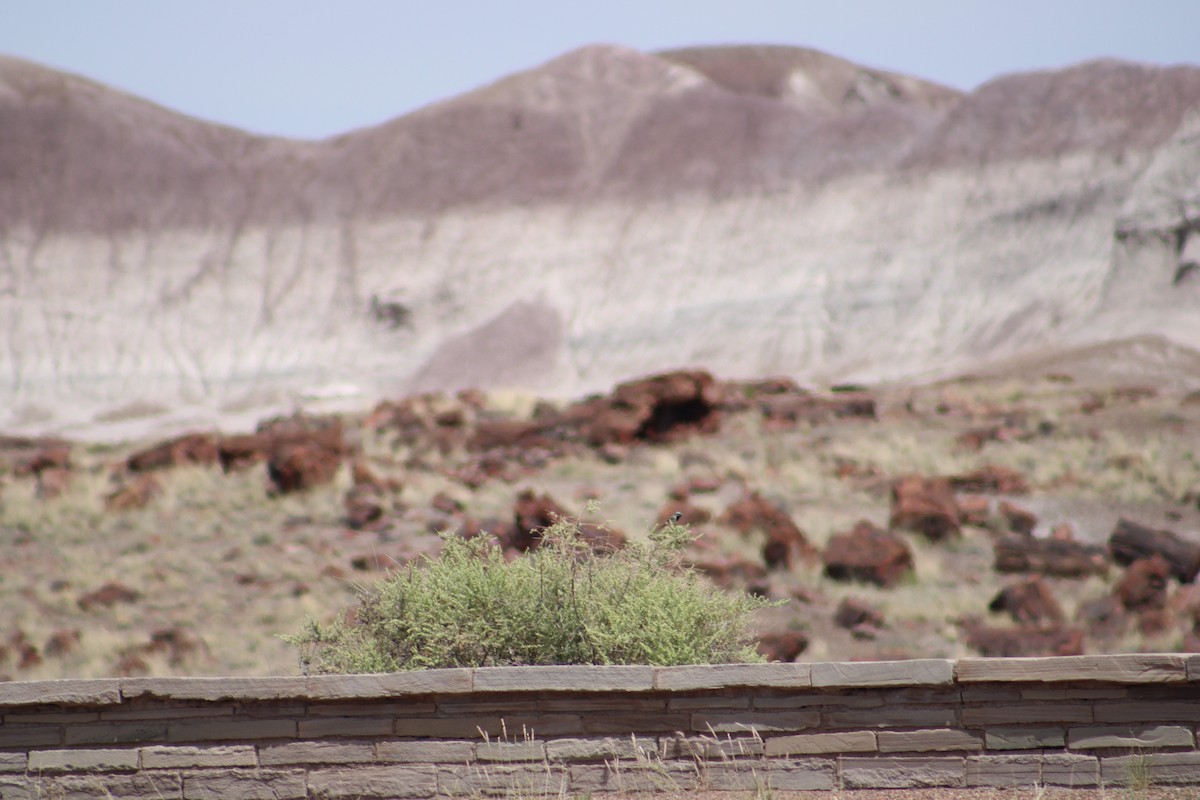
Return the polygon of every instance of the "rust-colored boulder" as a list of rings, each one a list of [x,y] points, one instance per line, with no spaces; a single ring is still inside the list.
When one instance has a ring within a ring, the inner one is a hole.
[[[133,472],[141,472],[187,465],[209,466],[219,461],[219,451],[216,436],[206,433],[189,433],[136,452],[127,458],[126,467]]]
[[[1115,560],[1122,565],[1128,565],[1139,559],[1146,558],[1157,554],[1164,558],[1170,566],[1172,575],[1184,584],[1191,583],[1200,572],[1200,543],[1180,536],[1172,531],[1153,529],[1123,518],[1118,523],[1109,539],[1109,547]]]
[[[1018,472],[1010,468],[994,465],[987,465],[977,470],[953,476],[948,479],[953,490],[957,491],[977,493],[1017,494],[1028,494],[1029,486],[1025,478]]]
[[[719,519],[720,523],[733,529],[745,537],[759,530],[765,534],[766,540],[762,548],[764,562],[768,568],[791,568],[801,559],[813,558],[815,550],[801,530],[785,510],[763,497],[757,492],[751,492],[725,509]]]
[[[358,485],[348,490],[343,499],[344,517],[345,525],[354,530],[364,530],[383,519],[385,512],[379,491],[369,485]]]
[[[960,524],[978,527],[989,527],[991,520],[991,501],[988,497],[979,495],[964,495],[956,498]]]
[[[762,563],[730,554],[721,554],[709,552],[692,552],[684,559],[689,566],[705,574],[717,587],[728,588],[737,586],[744,587],[759,583],[767,577],[767,572]]]
[[[1064,621],[1064,614],[1049,587],[1038,576],[1008,585],[991,601],[988,607],[994,613],[1007,612],[1016,623],[1060,623]]]
[[[852,580],[872,583],[882,587],[892,587],[899,583],[914,567],[912,552],[902,538],[865,520],[857,523],[852,530],[831,537],[822,557],[825,575],[835,580],[844,581]]]
[[[756,648],[759,654],[771,662],[792,662],[806,650],[809,644],[809,637],[805,632],[797,630],[784,630],[786,631],[770,632],[761,635]]]
[[[92,591],[80,596],[77,600],[78,607],[84,611],[90,611],[95,608],[102,607],[110,607],[119,603],[132,603],[140,600],[142,596],[140,592],[118,581],[111,581]]]
[[[627,444],[637,441],[660,443],[679,440],[698,433],[715,433],[719,428],[722,387],[708,372],[696,370],[666,373],[621,384],[610,395],[579,403],[564,412],[568,420],[578,421],[581,435],[590,446],[597,447],[607,443]]]
[[[547,494],[538,495],[531,489],[525,489],[516,498],[513,511],[513,526],[500,540],[507,549],[522,552],[537,548],[540,544],[543,532],[558,520],[569,516],[563,507]],[[579,538],[597,553],[611,552],[626,546],[626,536],[621,532],[582,522],[579,527]]]
[[[279,445],[273,449],[268,460],[268,477],[275,492],[282,494],[306,490],[332,481],[341,463],[341,457],[339,453],[316,444],[308,443],[286,443]]]
[[[162,494],[163,489],[158,480],[152,474],[140,474],[132,477],[119,485],[105,496],[105,508],[111,512],[119,512],[140,509],[146,507],[152,499]]]
[[[891,496],[891,511],[889,524],[890,528],[904,528],[918,531],[932,541],[939,541],[958,536],[961,532],[957,503],[951,485],[946,479],[917,476],[913,475],[900,478],[893,482]]]
[[[882,614],[875,608],[864,601],[855,598],[847,597],[840,602],[834,614],[834,622],[840,627],[849,630],[865,627],[878,629],[883,628],[885,624]]]
[[[994,570],[1003,573],[1022,572],[1073,578],[1107,574],[1110,564],[1107,548],[1082,543],[1074,540],[1046,539],[1013,535],[1000,540],[994,546]]]
[[[997,657],[1060,656],[1079,655],[1083,653],[1084,631],[1060,625],[1042,626],[1021,625],[1009,627],[994,627],[968,623],[964,627],[966,643],[983,657]]]
[[[1125,610],[1137,612],[1165,608],[1168,586],[1171,576],[1171,566],[1161,554],[1156,553],[1150,557],[1139,559],[1131,563],[1125,570],[1115,589],[1115,593]]]
[[[1017,534],[1031,537],[1038,521],[1037,515],[1022,507],[1007,501],[1001,501],[997,509],[1010,531]]]
[[[67,655],[77,650],[81,641],[81,631],[76,628],[64,628],[53,631],[41,650],[47,658],[55,658]]]
[[[65,443],[59,443],[51,440],[36,447],[33,452],[17,459],[14,469],[14,475],[32,475],[40,477],[43,472],[49,470],[69,470],[71,466],[71,447]]]

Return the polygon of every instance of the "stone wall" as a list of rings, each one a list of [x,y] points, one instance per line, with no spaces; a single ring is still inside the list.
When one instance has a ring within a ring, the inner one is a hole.
[[[0,683],[0,798],[419,798],[517,793],[567,795],[614,791],[848,788],[1200,784],[1200,753],[1195,746],[1200,717],[1200,656],[1140,654],[1054,658],[654,667],[528,667],[442,670],[376,675],[245,678],[144,678]]]

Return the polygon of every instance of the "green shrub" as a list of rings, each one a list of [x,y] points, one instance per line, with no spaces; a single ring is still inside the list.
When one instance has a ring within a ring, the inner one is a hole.
[[[464,666],[579,664],[644,664],[661,665],[760,661],[746,633],[750,612],[766,603],[750,596],[724,593],[680,563],[679,552],[692,539],[688,528],[671,523],[651,531],[648,543],[634,543],[614,553],[597,554],[581,539],[578,521],[560,520],[544,531],[541,546],[510,561],[488,538],[463,539],[445,534],[442,555],[411,564],[371,588],[360,590],[360,605],[353,625],[338,621],[325,627],[310,619],[301,633],[282,637],[299,649],[303,668],[325,673],[376,672]]]

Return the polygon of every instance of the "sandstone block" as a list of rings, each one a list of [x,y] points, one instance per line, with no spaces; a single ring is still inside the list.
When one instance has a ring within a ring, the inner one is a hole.
[[[1076,787],[1098,785],[1100,780],[1099,763],[1096,758],[1078,754],[1055,754],[1043,756],[1042,781],[1045,785]]]
[[[68,798],[75,800],[165,800],[181,797],[181,781],[176,773],[142,773],[138,774],[99,774],[77,775],[66,774],[38,778],[32,785],[34,793],[29,796],[38,800],[45,798]],[[3,794],[4,799],[8,800],[9,794]]]
[[[473,670],[468,668],[443,669],[377,674],[311,676],[306,679],[308,696],[314,699],[340,699],[394,697],[431,694],[459,694],[473,691]]]
[[[305,800],[309,797],[304,771],[242,770],[220,770],[183,775],[183,796],[184,800],[288,800]]]
[[[1176,753],[1152,753],[1100,758],[1100,775],[1104,785],[1130,785],[1148,781],[1150,785],[1183,784],[1195,785],[1200,782],[1200,752],[1180,752]]]
[[[325,769],[313,770],[308,773],[308,795],[315,800],[357,800],[371,798],[426,798],[438,792],[437,769],[432,767],[390,765],[386,766],[366,766],[349,769]]]
[[[492,741],[485,741],[476,745],[476,758],[481,761],[543,761],[546,756],[545,743],[540,741],[518,741],[514,742]]]
[[[21,681],[0,682],[0,707],[28,705],[112,705],[121,703],[120,680],[114,679]]]
[[[1003,723],[1040,723],[1045,722],[1088,723],[1093,721],[1092,705],[1061,703],[1028,703],[1022,704],[969,707],[962,709],[962,724],[968,726],[979,726]]]
[[[659,747],[657,740],[653,738],[627,736],[625,737],[602,737],[557,739],[546,742],[545,746],[547,758],[553,761],[562,761],[571,762],[622,759],[630,761],[656,753]]]
[[[137,749],[64,749],[62,750],[36,750],[29,753],[28,768],[29,772],[64,772],[137,770],[139,763],[138,758],[139,754]]]
[[[983,739],[980,735],[961,730],[945,728],[939,729],[904,731],[882,731],[878,733],[878,751],[884,753],[939,751],[977,751],[983,748]]]
[[[301,677],[274,676],[270,677],[212,677],[124,678],[119,680],[121,697],[126,701],[132,698],[147,696],[185,700],[219,701],[224,700],[256,700],[303,698],[307,696],[306,679]]]
[[[733,696],[726,697],[720,696],[699,696],[695,697],[671,697],[666,704],[669,711],[677,711],[706,710],[708,709],[719,710],[748,709],[750,705],[750,697],[746,696],[737,697]]]
[[[610,764],[596,764],[572,765],[569,769],[569,792],[576,794],[617,791],[626,792],[681,792],[693,789],[697,784],[697,774],[693,765],[677,763],[656,763],[653,768],[622,762],[615,762]]]
[[[1017,728],[989,727],[985,732],[985,749],[990,750],[1015,750],[1034,749],[1065,746],[1066,729],[1058,727]]]
[[[1200,721],[1200,702],[1175,702],[1156,701],[1152,702],[1136,702],[1097,704],[1094,708],[1095,722],[1131,722],[1136,723],[1154,721],[1180,721],[1195,722]]]
[[[969,756],[966,761],[966,786],[971,787],[993,786],[1000,787],[1034,786],[1041,783],[1041,757],[1036,755],[1018,755],[1004,756],[984,755],[982,756]]]
[[[1097,726],[1069,728],[1067,744],[1069,749],[1076,750],[1106,748],[1146,748],[1150,749],[1170,747],[1194,747],[1195,739],[1191,729],[1183,726],[1163,725],[1149,726]]]
[[[314,719],[301,719],[298,723],[298,737],[303,738],[317,738],[339,736],[365,737],[374,736],[387,736],[393,734],[394,722],[392,718],[362,717],[322,717]]]
[[[649,666],[565,666],[514,667],[493,667],[476,669],[474,673],[474,691],[625,691],[638,692],[651,691],[654,687],[654,668]]]
[[[839,709],[826,710],[821,713],[826,727],[845,728],[921,728],[952,727],[958,725],[955,708],[928,707],[891,708],[886,706],[878,709],[845,710]]]
[[[1051,658],[967,658],[958,661],[957,674],[959,682],[1000,681],[1061,682],[1086,680],[1123,683],[1163,683],[1182,682],[1188,680],[1186,656],[1171,654],[1123,654],[1115,655],[1070,656]]]
[[[23,772],[26,770],[27,758],[27,754],[23,752],[18,753],[0,753],[0,773],[9,772]],[[0,797],[4,797],[1,793]]]
[[[801,730],[816,727],[820,724],[820,714],[815,711],[793,711],[765,712],[754,711],[748,712],[714,713],[701,713],[693,714],[690,723],[690,730],[704,732],[721,733],[787,731]]]
[[[637,731],[643,733],[673,732],[679,730],[688,730],[695,715],[684,712],[676,713],[643,713],[600,715],[583,715],[582,720],[582,729],[573,733],[612,734],[626,734],[630,731]],[[548,735],[554,735],[550,731],[537,730]],[[571,731],[561,732],[570,735]]]
[[[765,740],[765,754],[769,756],[821,754],[851,752],[875,752],[877,748],[876,732],[870,731],[852,731],[781,736],[773,736]]]
[[[21,775],[10,775],[0,774],[0,796],[8,800],[39,800],[47,794],[40,787],[36,778],[32,778]]]
[[[963,758],[943,757],[878,757],[874,758],[850,756],[841,758],[843,786],[849,789],[885,788],[948,787],[962,787],[965,781],[965,762]]]
[[[375,752],[374,744],[369,742],[347,742],[302,741],[259,746],[259,762],[264,765],[361,763],[374,760]]]
[[[485,733],[490,736],[500,736],[503,729],[501,719],[496,717],[431,718],[399,718],[394,720],[393,734],[400,737],[418,737],[480,740]]]
[[[724,760],[762,755],[764,751],[762,739],[754,736],[677,736],[661,737],[659,751],[661,757],[667,759],[719,759]]]
[[[763,786],[773,790],[800,791],[830,791],[837,788],[836,767],[834,761],[822,759],[807,759],[798,761],[770,762],[759,773]],[[754,791],[758,792],[758,785],[750,787]]]
[[[56,725],[44,725],[16,726],[2,725],[0,729],[0,747],[11,748],[26,748],[61,744],[63,740],[63,727]]]
[[[89,725],[67,725],[64,730],[64,743],[68,745],[77,744],[108,744],[140,742],[162,740],[167,736],[168,725],[166,721],[146,721]]]
[[[811,686],[811,670],[809,664],[787,663],[768,663],[764,664],[733,664],[662,667],[654,669],[654,688],[667,691],[683,691],[741,686],[805,687]]]
[[[954,680],[954,662],[947,659],[914,659],[904,661],[829,663],[817,663],[812,665],[812,686],[819,687],[927,686],[950,685]]]
[[[547,795],[553,797],[565,796],[569,781],[568,772],[562,767],[543,764],[509,764],[477,763],[468,766],[440,767],[436,779],[438,795],[459,798],[502,795],[522,797]],[[416,795],[398,795],[409,797]]]
[[[224,719],[215,721],[190,721],[168,724],[167,740],[173,742],[295,738],[297,734],[297,722],[292,720],[254,719]]]
[[[449,741],[442,742],[432,741],[386,741],[375,743],[376,759],[380,761],[419,763],[464,763],[474,758],[475,745],[469,742]]]
[[[884,705],[884,698],[875,692],[868,694],[823,694],[819,695],[807,694],[793,694],[756,696],[753,701],[756,710],[767,710],[821,706],[832,706],[844,708],[877,708]]]
[[[228,745],[224,746],[154,746],[140,748],[142,769],[196,768],[213,767],[231,768],[236,767],[255,767],[258,763],[255,748],[249,745]]]

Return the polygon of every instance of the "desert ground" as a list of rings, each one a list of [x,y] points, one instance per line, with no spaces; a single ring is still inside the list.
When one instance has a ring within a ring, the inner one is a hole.
[[[1195,650],[1200,593],[1161,558],[1115,559],[1108,545],[1120,519],[1174,536],[1187,555],[1200,543],[1200,467],[1195,450],[1200,423],[1200,395],[1142,385],[1103,385],[1062,375],[972,377],[922,386],[839,387],[839,391],[806,391],[786,381],[722,382],[702,373],[677,373],[569,404],[474,392],[397,397],[366,413],[275,420],[255,435],[200,432],[172,440],[92,444],[12,437],[4,440],[0,503],[7,567],[0,578],[0,674],[15,679],[133,675],[296,675],[298,657],[277,635],[297,630],[306,617],[327,620],[353,606],[356,590],[439,548],[439,532],[494,536],[516,553],[554,513],[585,517],[636,539],[678,509],[697,536],[687,561],[731,591],[753,591],[784,603],[758,613],[754,630],[769,658],[844,660],[945,656]],[[875,563],[841,564],[834,541],[864,521],[875,528]],[[908,476],[924,478],[936,498],[905,495]],[[1065,562],[1036,549],[1055,540],[1068,552]],[[1032,588],[993,604],[1003,589],[1035,580]],[[952,488],[949,511],[937,489],[939,477]],[[996,559],[1005,542],[1010,546],[1004,573]]]

